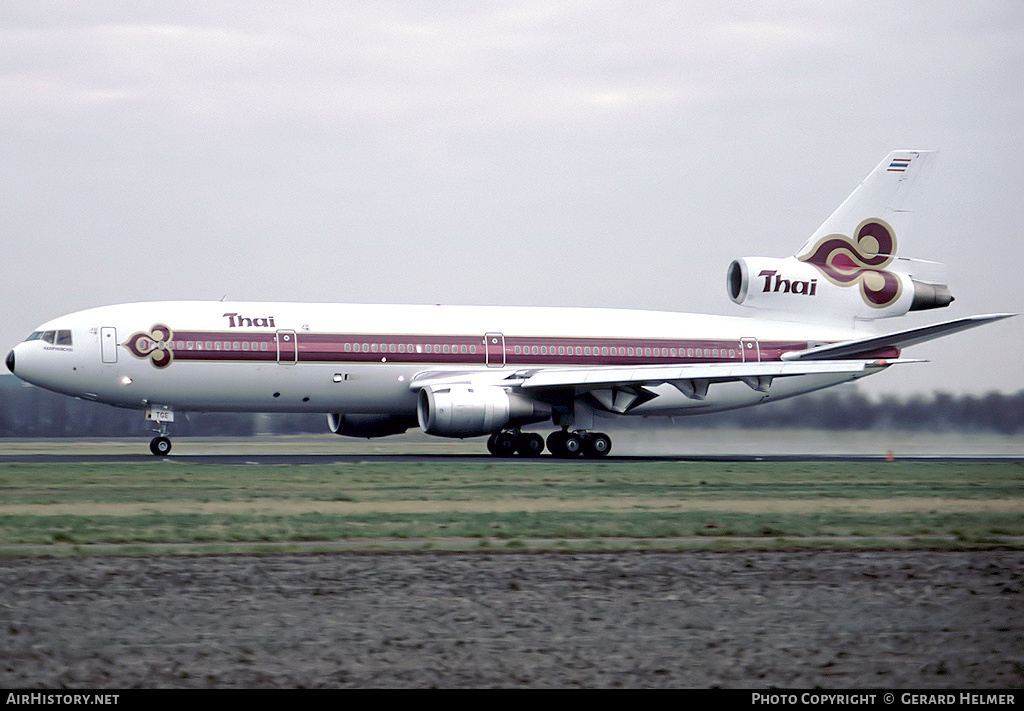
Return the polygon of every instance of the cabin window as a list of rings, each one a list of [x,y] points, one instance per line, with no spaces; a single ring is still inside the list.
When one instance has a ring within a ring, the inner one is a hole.
[[[735,358],[735,350],[733,349],[729,349],[729,358]]]

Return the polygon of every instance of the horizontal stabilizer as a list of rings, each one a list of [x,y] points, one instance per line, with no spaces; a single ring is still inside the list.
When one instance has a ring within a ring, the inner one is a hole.
[[[827,360],[849,358],[887,348],[896,348],[900,349],[1010,317],[1016,314],[990,314],[969,317],[941,323],[896,332],[880,336],[874,336],[815,347],[805,350],[786,353],[781,357],[786,361]]]

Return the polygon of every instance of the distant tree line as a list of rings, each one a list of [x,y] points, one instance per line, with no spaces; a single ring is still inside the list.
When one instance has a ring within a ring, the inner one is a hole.
[[[751,428],[776,428],[842,430],[860,430],[883,429],[914,431],[984,432],[1006,434],[1024,433],[1024,391],[1008,394],[993,392],[983,395],[954,395],[941,392],[904,398],[889,396],[874,400],[855,390],[836,389],[766,404],[755,408],[747,408],[704,416],[704,426],[721,426]]]
[[[755,407],[701,416],[675,418],[676,427],[709,427],[768,428],[843,430],[889,429],[919,431],[969,431],[1008,434],[1024,433],[1024,390],[1015,394],[955,395],[943,393],[905,398],[890,397],[874,400],[853,389],[838,388]],[[23,384],[12,376],[0,376],[0,437],[108,437],[148,435],[152,428],[140,412],[62,396]],[[174,436],[252,436],[264,434],[322,433],[327,431],[325,414],[188,413],[178,416],[171,429]],[[624,418],[620,423],[628,426],[630,418]]]

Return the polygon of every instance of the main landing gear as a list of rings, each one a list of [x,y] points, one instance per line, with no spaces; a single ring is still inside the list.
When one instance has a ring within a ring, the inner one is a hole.
[[[611,439],[606,433],[560,430],[549,435],[546,441],[547,448],[555,458],[572,458],[581,456],[589,458],[598,458],[607,456],[611,449]],[[545,439],[537,433],[524,433],[516,431],[504,431],[490,435],[486,446],[492,455],[500,457],[509,457],[515,454],[525,457],[537,457],[544,451]]]
[[[494,456],[507,457],[517,453],[521,456],[528,457],[537,457],[544,451],[544,440],[541,435],[534,433],[523,433],[515,431],[504,431],[490,435],[487,442],[488,451]]]

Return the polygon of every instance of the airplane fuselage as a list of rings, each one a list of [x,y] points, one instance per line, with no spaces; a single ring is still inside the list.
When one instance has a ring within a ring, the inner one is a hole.
[[[785,353],[851,337],[852,331],[803,324],[669,312],[578,308],[192,302],[150,302],[89,309],[49,321],[13,351],[19,377],[52,390],[82,398],[132,408],[162,407],[195,411],[326,412],[406,414],[415,418],[417,393],[409,386],[425,373],[472,373],[497,382],[517,371],[559,368],[624,368],[679,364],[736,364],[779,361]],[[759,402],[767,396],[740,383],[725,383],[703,399],[688,397],[668,385],[660,396],[630,410],[628,414],[683,414],[739,407]],[[825,374],[787,379],[787,388],[772,390],[772,398],[802,393],[850,378]]]

